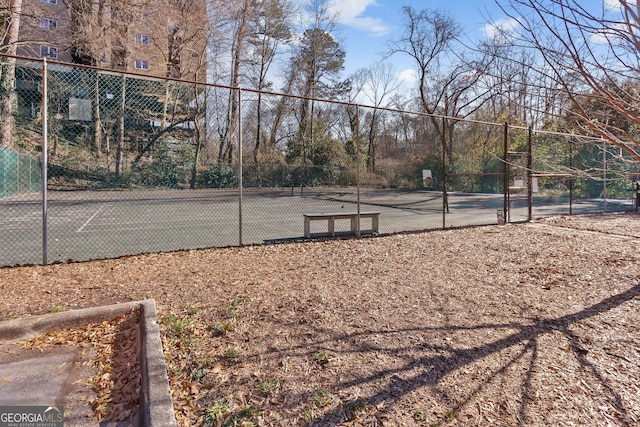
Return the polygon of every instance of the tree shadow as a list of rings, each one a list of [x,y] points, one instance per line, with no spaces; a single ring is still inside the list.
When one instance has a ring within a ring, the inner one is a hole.
[[[572,354],[585,372],[589,374],[603,391],[608,404],[614,407],[618,414],[620,425],[632,425],[633,421],[620,394],[601,372],[599,368],[586,357],[588,352],[581,345],[580,338],[569,328],[574,324],[604,313],[636,298],[640,293],[640,283],[622,293],[616,294],[578,312],[550,319],[535,320],[529,324],[484,324],[472,326],[447,326],[431,328],[410,328],[399,330],[361,332],[360,336],[438,332],[450,334],[460,331],[498,331],[507,328],[515,331],[497,340],[467,348],[453,349],[449,346],[439,345],[421,345],[422,350],[434,352],[433,356],[413,358],[400,366],[376,371],[372,374],[338,382],[331,388],[336,392],[391,378],[389,384],[363,399],[367,405],[375,406],[382,412],[389,412],[399,399],[422,387],[430,387],[441,395],[447,394],[440,388],[440,382],[447,376],[490,356],[509,349],[516,349],[514,355],[510,356],[502,366],[487,373],[474,389],[461,399],[454,399],[449,414],[443,414],[442,423],[473,400],[495,379],[504,374],[517,363],[526,365],[522,383],[517,416],[519,423],[527,424],[530,403],[534,400],[532,394],[537,362],[539,358],[539,340],[544,334],[561,333],[568,341],[567,357]],[[313,426],[335,425],[353,418],[353,414],[340,405],[309,424]],[[341,354],[384,351],[383,347],[362,341],[361,345],[342,352]],[[312,345],[330,347],[332,343],[348,341],[353,335],[344,334],[324,341],[317,341]],[[285,350],[285,355],[311,354],[308,346],[302,345]],[[262,356],[282,358],[283,352]],[[294,401],[303,401],[311,396],[299,396]],[[412,350],[407,346],[398,350]]]

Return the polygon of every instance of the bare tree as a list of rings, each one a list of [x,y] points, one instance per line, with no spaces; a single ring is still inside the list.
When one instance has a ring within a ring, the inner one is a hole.
[[[329,2],[325,0],[311,0],[307,6],[307,11],[311,17],[311,22],[303,32],[299,42],[291,58],[291,67],[293,82],[292,90],[301,97],[298,103],[298,118],[299,128],[295,143],[290,148],[289,157],[299,159],[304,163],[311,162],[313,149],[314,133],[313,123],[316,98],[331,98],[337,94],[337,89],[340,85],[338,78],[343,68],[345,53],[340,44],[333,35],[336,23],[336,18],[329,10]]]
[[[356,93],[362,96],[366,103],[374,107],[372,111],[366,116],[367,124],[367,128],[365,133],[367,140],[367,147],[366,164],[368,172],[375,172],[377,142],[381,116],[384,112],[379,108],[387,106],[387,100],[400,88],[400,83],[396,77],[396,74],[392,65],[384,62],[379,62],[366,69],[359,70],[352,78],[353,85],[356,86]]]
[[[254,53],[248,64],[249,68],[249,80],[254,88],[260,90],[268,89],[271,84],[268,80],[269,72],[281,44],[288,41],[292,37],[291,28],[291,17],[294,11],[294,4],[287,0],[266,0],[258,4],[258,11],[252,24],[253,34],[249,41]],[[257,124],[253,154],[254,162],[258,163],[258,155],[263,137],[262,133],[262,91],[257,94],[256,117]]]
[[[486,42],[480,47],[495,58],[487,69],[484,77],[480,83],[492,89],[492,95],[488,101],[488,108],[482,114],[490,114],[483,119],[489,121],[507,122],[520,125],[544,126],[554,107],[562,96],[558,91],[554,83],[543,74],[537,72],[530,65],[536,62],[536,55],[529,50],[512,44],[510,40],[498,37]]]
[[[407,55],[412,59],[417,70],[419,99],[422,110],[428,113],[439,140],[445,131],[438,116],[446,116],[447,133],[449,140],[446,145],[447,151],[451,157],[453,130],[458,118],[467,117],[479,108],[490,97],[491,89],[479,84],[494,56],[482,51],[478,55],[458,41],[463,32],[457,22],[445,13],[440,11],[426,10],[417,11],[411,7],[407,6],[402,8],[405,17],[404,32],[399,39],[391,43],[388,55],[401,54]]]
[[[286,95],[291,93],[296,79],[297,67],[296,63],[290,62],[286,71],[285,83],[281,91],[284,95],[280,97],[274,109],[271,130],[270,128],[268,143],[270,148],[275,148],[279,142],[281,126],[284,119],[288,111],[294,107],[290,105],[291,98]]]
[[[6,58],[6,65],[0,65],[0,146],[7,147],[13,147],[13,136],[15,132],[15,120],[13,114],[16,107],[17,100],[14,88],[15,74],[15,58]],[[0,43],[0,53],[4,53],[10,55],[15,55],[17,47],[22,11],[22,0],[9,0],[9,8],[3,7],[0,10]]]
[[[167,76],[195,81],[201,81],[205,78],[207,67],[207,50],[214,31],[207,21],[206,3],[190,0],[167,0],[169,15],[163,18],[168,21],[169,32],[166,49],[163,49],[163,41],[154,41],[160,52],[164,53],[167,66]],[[194,154],[190,182],[190,188],[196,188],[197,171],[201,155],[207,141],[206,127],[203,122],[206,108],[206,90],[197,85],[189,85],[190,96],[187,98],[192,106],[182,109],[187,111],[187,117],[174,117],[171,122],[176,123],[187,121],[193,124]],[[172,93],[171,87],[180,87],[166,82],[165,107],[172,99],[178,101],[181,97],[181,93]],[[166,108],[163,117],[163,124],[167,126],[166,119],[167,113]]]
[[[626,0],[620,0],[618,10],[601,9],[575,0],[510,0],[505,4],[500,5],[503,11],[519,24],[518,31],[507,34],[516,44],[535,50],[542,62],[533,64],[536,71],[544,74],[561,90],[566,103],[562,105],[560,115],[578,124],[582,130],[592,135],[601,137],[640,160],[640,142],[634,131],[640,124],[640,86],[637,79],[640,66],[640,24],[637,3]],[[613,112],[634,126],[620,126],[621,120],[609,120]],[[599,109],[590,108],[596,103],[608,107]]]
[[[18,33],[20,26],[20,19],[23,12],[22,3],[23,0],[11,0],[3,3],[0,7],[0,53],[10,54],[10,48],[15,55],[15,50],[18,40]]]
[[[72,20],[72,40],[73,44],[71,54],[75,62],[98,67],[104,63],[110,64],[112,68],[125,70],[130,53],[132,31],[127,23],[139,18],[143,11],[142,3],[135,0],[74,0],[66,2]],[[94,89],[94,98],[92,103],[93,129],[93,151],[96,156],[100,156],[102,152],[102,138],[103,128],[100,99],[100,79],[99,74],[95,72]],[[124,139],[125,135],[124,128],[119,128],[119,135],[116,153],[116,176],[122,174],[122,160]],[[124,119],[118,121],[119,125],[124,126]]]
[[[250,34],[250,22],[255,11],[255,0],[243,0],[233,4],[227,4],[228,8],[226,12],[228,31],[230,38],[229,62],[230,66],[228,70],[228,85],[234,88],[239,87],[242,80],[241,74],[243,65],[247,59],[248,41]],[[218,161],[222,162],[231,163],[233,158],[234,139],[236,135],[239,109],[237,92],[230,89],[228,97],[226,119],[223,126],[218,127],[219,142]]]

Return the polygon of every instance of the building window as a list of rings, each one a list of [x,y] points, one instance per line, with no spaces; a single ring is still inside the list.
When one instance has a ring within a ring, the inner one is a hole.
[[[43,29],[47,30],[56,29],[58,24],[56,20],[51,19],[47,18],[40,18],[40,28]]]
[[[145,34],[136,34],[135,37],[135,42],[138,44],[149,45],[149,35]]]
[[[53,4],[57,4],[57,0],[41,0],[41,2],[46,3]]]
[[[148,70],[149,68],[148,61],[144,60],[137,59],[135,62],[135,68],[137,69],[144,70]]]
[[[59,58],[58,57],[58,48],[54,47],[40,46],[40,56],[43,57],[47,57],[55,59]]]

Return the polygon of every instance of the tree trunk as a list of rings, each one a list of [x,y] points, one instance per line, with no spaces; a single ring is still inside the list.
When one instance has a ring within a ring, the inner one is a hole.
[[[271,130],[269,140],[269,148],[274,149],[277,143],[277,132],[280,128],[280,125],[283,119],[283,117],[287,108],[286,103],[286,96],[282,96],[276,108],[276,113]],[[295,71],[293,68],[289,74],[283,93],[290,94],[292,89],[295,76]]]
[[[255,145],[253,155],[255,165],[258,163],[258,152],[259,152],[262,135],[261,124],[261,111],[262,93],[258,92],[257,104],[256,109],[256,118],[257,122],[256,135]]]
[[[376,150],[375,143],[376,133],[375,129],[378,116],[377,111],[373,112],[369,129],[368,145],[367,162],[367,171],[371,173],[375,173],[375,162]]]
[[[126,78],[123,74],[122,80],[121,91],[121,108],[119,120],[119,125],[118,140],[116,149],[115,168],[115,176],[118,177],[122,176],[123,170],[123,151],[125,136],[125,108],[126,82]]]
[[[190,182],[190,189],[195,189],[197,180],[197,171],[200,155],[203,145],[203,137],[201,129],[200,118],[202,109],[200,105],[199,98],[197,91],[198,90],[194,90],[194,97],[196,105],[196,110],[194,116],[193,121],[195,128],[195,132],[196,144]]]
[[[193,165],[191,173],[190,185],[190,189],[195,189],[196,185],[197,177],[197,171],[200,154],[202,146],[200,133],[198,128],[196,125],[196,147],[195,149]]]
[[[1,131],[0,140],[0,146],[7,148],[11,148],[14,146],[13,139],[15,132],[15,119],[13,114],[16,104],[16,96],[14,88],[15,74],[15,59],[7,58],[8,64],[2,66],[0,81],[0,127]]]
[[[219,162],[231,163],[233,156],[233,145],[237,126],[236,125],[239,107],[237,95],[235,89],[238,87],[245,39],[247,30],[247,21],[249,10],[246,0],[243,5],[233,46],[233,55],[230,84],[231,88],[229,95],[229,108],[227,116],[227,130],[225,133],[225,138],[221,140],[218,159]]]
[[[101,156],[102,125],[100,118],[100,100],[99,75],[96,71],[95,78],[95,95],[93,104],[94,130],[94,148],[94,152],[97,158]]]
[[[0,72],[0,146],[10,148],[14,146],[13,139],[15,132],[15,121],[14,114],[17,104],[17,99],[15,91],[15,59],[11,58],[6,58],[7,64],[3,66]],[[1,40],[6,47],[3,51],[10,55],[16,55],[22,9],[23,0],[10,0],[10,10],[6,40]]]

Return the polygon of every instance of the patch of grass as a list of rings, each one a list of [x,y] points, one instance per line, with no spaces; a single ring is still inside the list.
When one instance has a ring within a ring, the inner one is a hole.
[[[316,312],[316,315],[317,319],[322,321],[327,319],[328,318],[328,314],[321,312]]]
[[[280,415],[280,414],[276,412],[271,415],[271,419],[275,422],[281,422],[283,419],[282,415]]]
[[[209,425],[213,425],[219,420],[223,418],[225,414],[229,411],[229,406],[227,402],[223,401],[216,401],[210,405],[205,408],[204,413],[204,422]]]
[[[183,374],[187,375],[189,379],[197,381],[204,385],[207,383],[207,376],[217,361],[216,357],[210,356],[204,356],[189,360],[190,363],[184,365],[181,370]]]
[[[230,348],[225,351],[224,356],[227,360],[233,361],[237,360],[240,356],[241,354],[239,350],[232,348]]]
[[[203,380],[209,372],[211,368],[205,367],[199,367],[191,371],[191,377],[196,380],[199,381]]]
[[[319,350],[315,352],[313,356],[314,360],[319,361],[317,362],[325,361],[326,358],[327,360],[328,354],[326,350]]]
[[[58,313],[63,311],[62,307],[56,306],[52,307],[51,307],[48,312],[51,313]]]
[[[169,314],[161,318],[160,322],[165,326],[167,335],[175,338],[179,338],[183,336],[188,328],[192,323],[192,319],[182,319],[172,314]]]
[[[458,415],[456,410],[454,409],[450,409],[444,414],[443,419],[430,424],[430,427],[441,427],[446,423],[453,421],[457,416]],[[416,415],[414,413],[414,420]],[[416,412],[421,412],[422,414],[422,411],[418,411]],[[424,413],[425,415],[426,417],[426,413]]]
[[[186,304],[182,304],[179,306],[181,310],[185,311],[189,316],[193,316],[199,313],[202,309],[201,307],[192,307]]]
[[[445,415],[445,419],[448,421],[452,421],[457,417],[457,413],[454,409],[450,409]]]
[[[357,415],[366,411],[367,410],[367,406],[366,402],[362,399],[357,399],[349,403],[348,407],[352,414]]]
[[[228,307],[224,308],[222,313],[225,318],[230,319],[235,319],[241,317],[240,308],[245,302],[249,300],[249,297],[237,296]]]
[[[316,392],[312,397],[313,402],[317,407],[322,408],[330,405],[333,401],[333,395],[327,391],[323,390],[322,391]]]
[[[254,418],[260,415],[260,410],[253,406],[249,406],[231,415],[228,420],[223,424],[226,426],[231,426],[254,427],[255,425],[252,421]]]
[[[224,317],[228,319],[235,319],[240,317],[240,312],[238,308],[238,307],[232,305],[224,309]]]
[[[316,416],[315,416],[313,411],[309,410],[305,410],[302,416],[302,418],[305,422],[309,423],[316,419]]]
[[[315,361],[323,366],[328,364],[333,361],[337,360],[336,357],[327,350],[323,349],[319,349],[312,356],[314,360]]]
[[[426,412],[420,410],[416,410],[413,415],[413,419],[417,422],[422,422],[427,421],[428,416]]]
[[[271,395],[274,391],[280,387],[280,382],[276,379],[268,379],[263,381],[258,385],[258,389],[262,395]]]
[[[209,327],[209,328],[214,334],[219,335],[225,335],[225,334],[234,330],[234,326],[232,323],[228,322],[216,322]]]

